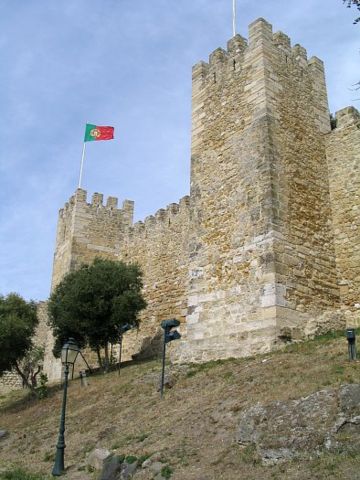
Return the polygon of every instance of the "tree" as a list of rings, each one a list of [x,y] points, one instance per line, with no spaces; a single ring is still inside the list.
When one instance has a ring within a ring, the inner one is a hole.
[[[6,371],[14,369],[21,377],[25,386],[34,390],[34,388],[28,379],[29,375],[24,372],[21,365],[21,361],[29,354],[33,347],[33,343],[32,339],[38,322],[36,309],[36,305],[33,301],[27,302],[21,297],[15,293],[11,293],[5,297],[0,295],[0,376]]]
[[[41,373],[42,369],[42,365],[44,358],[45,352],[45,348],[42,346],[36,345],[27,352],[25,356],[21,361],[21,365],[20,367],[23,373],[26,377],[28,381],[31,385],[34,390],[37,386],[37,376]]]
[[[138,313],[147,306],[141,292],[142,286],[142,273],[138,266],[96,258],[91,265],[83,265],[79,270],[68,273],[56,288],[50,297],[48,305],[49,316],[55,339],[54,355],[58,356],[64,341],[69,337],[73,337],[81,347],[88,346],[97,353],[99,365],[102,366],[100,351],[104,347],[106,364],[109,365],[109,356],[108,347],[109,343],[116,343],[119,339],[120,327],[126,323],[136,326],[139,324]]]
[[[343,0],[343,3],[348,7],[346,8],[350,8],[353,6],[359,10],[360,12],[360,0]],[[360,17],[359,17],[355,19],[353,23],[355,24],[360,22]]]

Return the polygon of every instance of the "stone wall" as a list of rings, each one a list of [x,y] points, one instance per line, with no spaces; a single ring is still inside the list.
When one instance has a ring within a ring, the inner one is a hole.
[[[128,332],[124,337],[124,358],[128,360],[135,352],[141,357],[157,354],[160,350],[159,341],[161,337],[160,321],[170,318],[178,318],[183,324],[187,313],[188,269],[188,245],[190,216],[189,215],[189,197],[183,197],[178,204],[172,203],[165,209],[161,209],[153,216],[147,217],[144,222],[139,222],[129,229],[128,233],[120,250],[120,257],[124,262],[128,261],[139,264],[144,274],[144,295],[148,304],[146,309],[140,316],[141,323],[138,331]]]
[[[326,136],[330,187],[332,217],[335,241],[336,259],[342,307],[346,314],[349,324],[360,324],[360,194],[360,114],[354,107],[347,107],[336,113],[336,128]]]

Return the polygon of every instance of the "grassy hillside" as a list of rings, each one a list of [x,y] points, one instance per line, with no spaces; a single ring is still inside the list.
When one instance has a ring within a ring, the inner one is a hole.
[[[78,381],[73,381],[69,388],[66,436],[66,465],[69,469],[67,478],[78,478],[81,471],[86,479],[84,462],[87,453],[97,446],[115,450],[120,454],[142,457],[158,452],[164,462],[171,466],[173,480],[294,479],[360,479],[360,456],[334,455],[328,454],[303,461],[298,460],[273,466],[263,466],[252,448],[240,448],[235,439],[239,413],[255,403],[298,398],[328,386],[346,383],[360,382],[359,362],[347,362],[347,344],[345,338],[333,335],[291,346],[282,351],[246,359],[215,362],[172,369],[178,379],[161,402],[157,388],[161,363],[154,361],[125,367],[119,377],[117,372],[90,377],[88,388],[81,388]],[[29,400],[22,391],[1,398],[0,411],[0,427],[8,430],[11,435],[0,443],[0,467],[9,469],[22,468],[27,472],[40,474],[39,479],[51,472],[57,434],[62,392],[55,388],[45,400]],[[6,477],[1,478],[20,479],[22,475]]]

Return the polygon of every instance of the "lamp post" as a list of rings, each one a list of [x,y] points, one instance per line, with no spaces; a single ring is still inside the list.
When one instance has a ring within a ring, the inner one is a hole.
[[[65,439],[64,435],[65,429],[65,417],[66,409],[67,391],[69,371],[69,366],[72,365],[73,367],[80,349],[73,338],[70,338],[63,346],[61,352],[61,361],[64,367],[64,378],[63,397],[60,421],[59,434],[56,449],[55,463],[52,472],[52,476],[59,476],[63,474],[64,470],[64,461]]]
[[[168,319],[170,320],[165,320],[161,322],[161,326],[164,331],[163,343],[162,358],[162,370],[161,375],[160,390],[161,398],[163,398],[164,389],[165,371],[166,348],[166,344],[174,340],[180,339],[181,335],[178,331],[173,329],[180,325],[180,322],[176,319]]]

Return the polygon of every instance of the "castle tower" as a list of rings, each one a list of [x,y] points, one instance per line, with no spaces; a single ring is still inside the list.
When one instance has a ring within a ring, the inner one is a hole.
[[[184,339],[174,356],[184,360],[200,361],[216,358],[235,357],[267,351],[286,340],[299,338],[320,329],[323,322],[328,324],[339,301],[331,223],[330,201],[324,137],[330,130],[330,124],[323,65],[316,57],[307,60],[306,50],[298,44],[291,48],[289,37],[280,32],[273,34],[271,25],[261,18],[250,25],[249,43],[238,34],[228,42],[227,51],[218,48],[210,55],[209,63],[201,62],[193,67],[190,251],[188,311]]]
[[[103,205],[103,195],[98,193],[93,194],[91,203],[87,203],[87,195],[85,190],[77,189],[75,193],[59,212],[53,269],[52,284],[52,289],[58,284],[65,274],[83,264],[88,264],[97,256],[104,258],[117,259],[119,255],[119,248],[125,233],[133,222],[134,201],[124,200],[122,209],[117,208],[118,201],[117,197],[108,197],[106,205]]]

